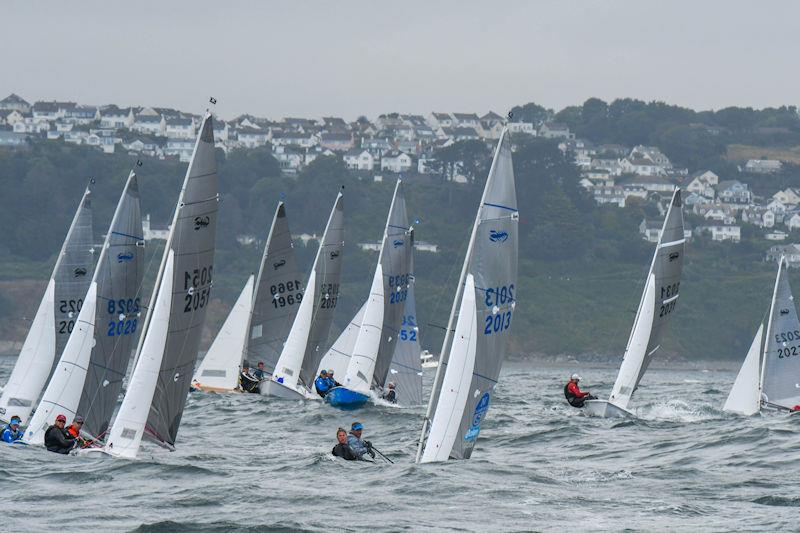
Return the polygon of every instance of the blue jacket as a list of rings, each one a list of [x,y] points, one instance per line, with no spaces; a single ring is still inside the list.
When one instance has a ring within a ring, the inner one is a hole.
[[[329,389],[334,387],[338,385],[337,384],[334,378],[330,377],[329,376],[326,380]]]
[[[18,440],[22,439],[23,435],[23,431],[18,427],[17,432],[11,429],[10,425],[6,425],[2,433],[2,439],[4,442],[11,443]]]
[[[329,383],[328,378],[317,377],[315,381],[315,387],[318,393],[323,394],[323,395],[331,388],[331,384]]]
[[[363,455],[367,453],[368,448],[363,440],[358,438],[352,433],[348,435],[347,442],[352,451],[357,455],[359,459],[363,459]]]

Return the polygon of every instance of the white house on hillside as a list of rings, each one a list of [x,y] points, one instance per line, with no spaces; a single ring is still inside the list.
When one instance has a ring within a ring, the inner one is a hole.
[[[348,151],[343,156],[343,161],[350,170],[373,171],[375,162],[374,158],[368,150],[356,148]]]
[[[136,116],[134,121],[130,128],[133,131],[156,136],[164,136],[166,133],[166,122],[163,116],[159,115],[140,115],[142,114]]]
[[[695,193],[708,198],[714,198],[715,194],[714,186],[718,185],[719,181],[719,176],[709,170],[705,171],[699,171],[689,176],[689,182],[686,188],[687,191]]]
[[[165,120],[165,132],[167,137],[179,139],[193,139],[195,136],[195,124],[193,118],[173,117]]]
[[[747,172],[756,173],[773,173],[780,172],[782,165],[779,160],[757,159],[751,159],[746,162],[744,170]]]
[[[405,153],[396,151],[393,151],[383,155],[381,159],[381,171],[385,171],[397,173],[406,172],[412,168],[413,162],[411,156]]]

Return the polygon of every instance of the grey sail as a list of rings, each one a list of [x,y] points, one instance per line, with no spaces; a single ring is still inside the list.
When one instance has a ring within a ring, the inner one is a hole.
[[[800,324],[789,283],[786,264],[782,260],[777,279],[764,350],[761,385],[762,399],[772,405],[790,409],[800,403]]]
[[[258,361],[264,361],[266,370],[273,372],[303,297],[303,282],[297,267],[285,206],[281,201],[276,211],[262,259],[257,280],[246,356],[251,365],[256,365]]]
[[[66,239],[57,262],[53,277],[55,281],[55,317],[56,337],[55,356],[52,370],[58,362],[58,356],[62,353],[72,331],[93,275],[94,263],[93,223],[92,218],[91,193],[88,187]]]
[[[338,300],[342,257],[344,245],[344,216],[342,195],[339,194],[329,220],[313,269],[316,273],[313,297],[314,304],[310,329],[303,362],[299,374],[299,380],[307,388],[311,389],[321,360],[324,355],[333,317]],[[304,297],[309,295],[308,290]]]
[[[516,294],[518,250],[518,215],[511,149],[508,134],[505,130],[499,141],[478,211],[441,353],[418,453],[418,461],[427,462],[470,457],[489,406],[509,344],[509,338],[517,301]],[[422,445],[429,426],[423,454]]]
[[[406,204],[401,181],[398,179],[386,224],[380,257],[383,276],[384,293],[384,305],[381,337],[373,374],[373,384],[381,389],[385,386],[388,372],[397,345],[404,314],[405,303],[410,292],[411,259],[413,255],[413,241],[409,225]]]
[[[140,206],[140,197],[136,175],[131,172],[113,218],[94,278],[97,283],[97,299],[94,334],[95,343],[91,351],[91,355],[77,413],[84,417],[84,430],[95,436],[102,436],[108,428],[122,387],[122,382],[130,360],[134,341],[142,323],[140,290],[143,278],[145,253]]]
[[[211,115],[207,114],[203,122],[192,159],[189,164],[169,240],[165,249],[165,259],[171,250],[174,255],[173,276],[170,285],[172,289],[168,331],[163,355],[147,422],[147,432],[149,436],[170,445],[174,444],[187,397],[197,357],[207,306],[210,301],[214,267],[215,239],[219,198],[217,168]],[[152,294],[157,294],[158,285]]]
[[[409,280],[408,293],[404,306],[404,311],[393,355],[385,381],[395,383],[398,404],[408,406],[421,405],[423,401],[422,372],[420,355],[421,351],[414,293],[413,262],[413,256],[410,267],[411,276]],[[411,240],[413,244],[413,231],[412,229]]]
[[[681,194],[679,189],[674,192],[646,280],[645,286],[620,370],[610,397],[610,402],[625,409],[631,397],[637,388],[652,359],[661,346],[661,340],[678,300],[685,244]]]

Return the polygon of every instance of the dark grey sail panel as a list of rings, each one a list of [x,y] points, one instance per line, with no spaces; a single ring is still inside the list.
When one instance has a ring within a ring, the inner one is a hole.
[[[776,283],[775,296],[771,315],[772,319],[769,329],[769,336],[765,342],[762,379],[762,392],[769,403],[790,408],[800,403],[800,323],[788,278],[786,265],[782,262]]]
[[[218,205],[218,182],[213,133],[212,119],[209,114],[204,120],[187,173],[171,236],[166,253],[171,249],[174,253],[171,311],[165,349],[147,423],[148,434],[170,445],[174,444],[195,366],[208,303],[212,287]]]
[[[377,387],[384,387],[398,340],[403,319],[406,300],[410,292],[411,258],[413,254],[413,238],[408,222],[407,209],[402,187],[402,183],[398,182],[395,195],[387,221],[385,235],[382,245],[381,260],[384,288],[384,309],[381,339],[375,363],[373,382]]]
[[[395,384],[398,404],[406,406],[422,405],[423,401],[423,392],[420,341],[415,302],[413,276],[413,259],[411,269],[412,275],[398,337],[386,380]]]
[[[135,339],[142,324],[141,301],[140,291],[144,272],[145,253],[140,206],[140,197],[136,176],[131,172],[115,212],[94,277],[97,283],[97,299],[94,335],[95,340],[77,413],[84,417],[84,430],[95,436],[103,436],[108,428],[122,388],[122,382],[129,364]]]
[[[509,346],[511,327],[517,304],[516,295],[518,251],[518,215],[512,159],[508,135],[503,135],[487,182],[484,200],[481,206],[472,254],[467,271],[474,276],[477,321],[475,362],[470,391],[453,448],[450,454],[451,458],[469,458],[480,430],[480,425],[485,416]]]
[[[677,305],[684,257],[685,245],[681,190],[675,190],[666,217],[658,245],[655,252],[651,270],[654,279],[655,299],[652,328],[647,348],[638,375],[634,389],[638,386],[653,357],[657,352],[668,323]]]
[[[303,296],[303,282],[297,267],[285,206],[282,201],[278,206],[263,255],[255,291],[247,353],[250,364],[255,366],[259,361],[264,361],[266,370],[273,372],[297,313],[298,308]]]
[[[92,279],[94,268],[94,253],[91,193],[88,187],[75,216],[56,263],[53,276],[55,282],[54,295],[56,343],[55,348],[54,369],[74,327],[79,312]]]
[[[333,317],[338,300],[342,258],[344,243],[344,216],[342,195],[340,193],[331,214],[323,237],[323,241],[315,259],[314,269],[316,273],[314,292],[314,306],[311,326],[306,346],[306,350],[298,379],[308,388],[312,386],[321,360],[325,353],[328,338]]]

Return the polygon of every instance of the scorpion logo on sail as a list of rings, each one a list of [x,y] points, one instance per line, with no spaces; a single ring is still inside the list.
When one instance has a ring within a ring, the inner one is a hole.
[[[134,258],[134,254],[130,252],[126,253],[119,253],[117,257],[118,261],[118,263],[124,263],[132,261]]]
[[[198,216],[197,218],[196,216],[194,220],[195,226],[194,230],[198,230],[204,227],[207,227],[210,223],[210,218],[207,216]]]
[[[85,276],[87,273],[87,269],[82,267],[79,267],[74,270],[74,277],[76,277],[76,278]]]
[[[286,264],[286,260],[284,259],[281,260],[272,264],[275,270],[280,269],[278,268],[282,267]]]
[[[330,252],[330,259],[332,260],[338,257],[339,257],[340,253],[339,251],[334,251]]]
[[[489,237],[492,242],[499,242],[501,243],[507,240],[509,236],[507,232],[505,231],[490,230],[490,235]]]
[[[671,252],[668,257],[670,262],[674,261],[676,259],[680,256],[680,252]]]
[[[788,315],[789,313],[789,309],[781,309],[780,312],[781,315]]]
[[[403,241],[398,239],[393,241],[393,246],[396,248],[398,248],[404,245],[404,243]]]

